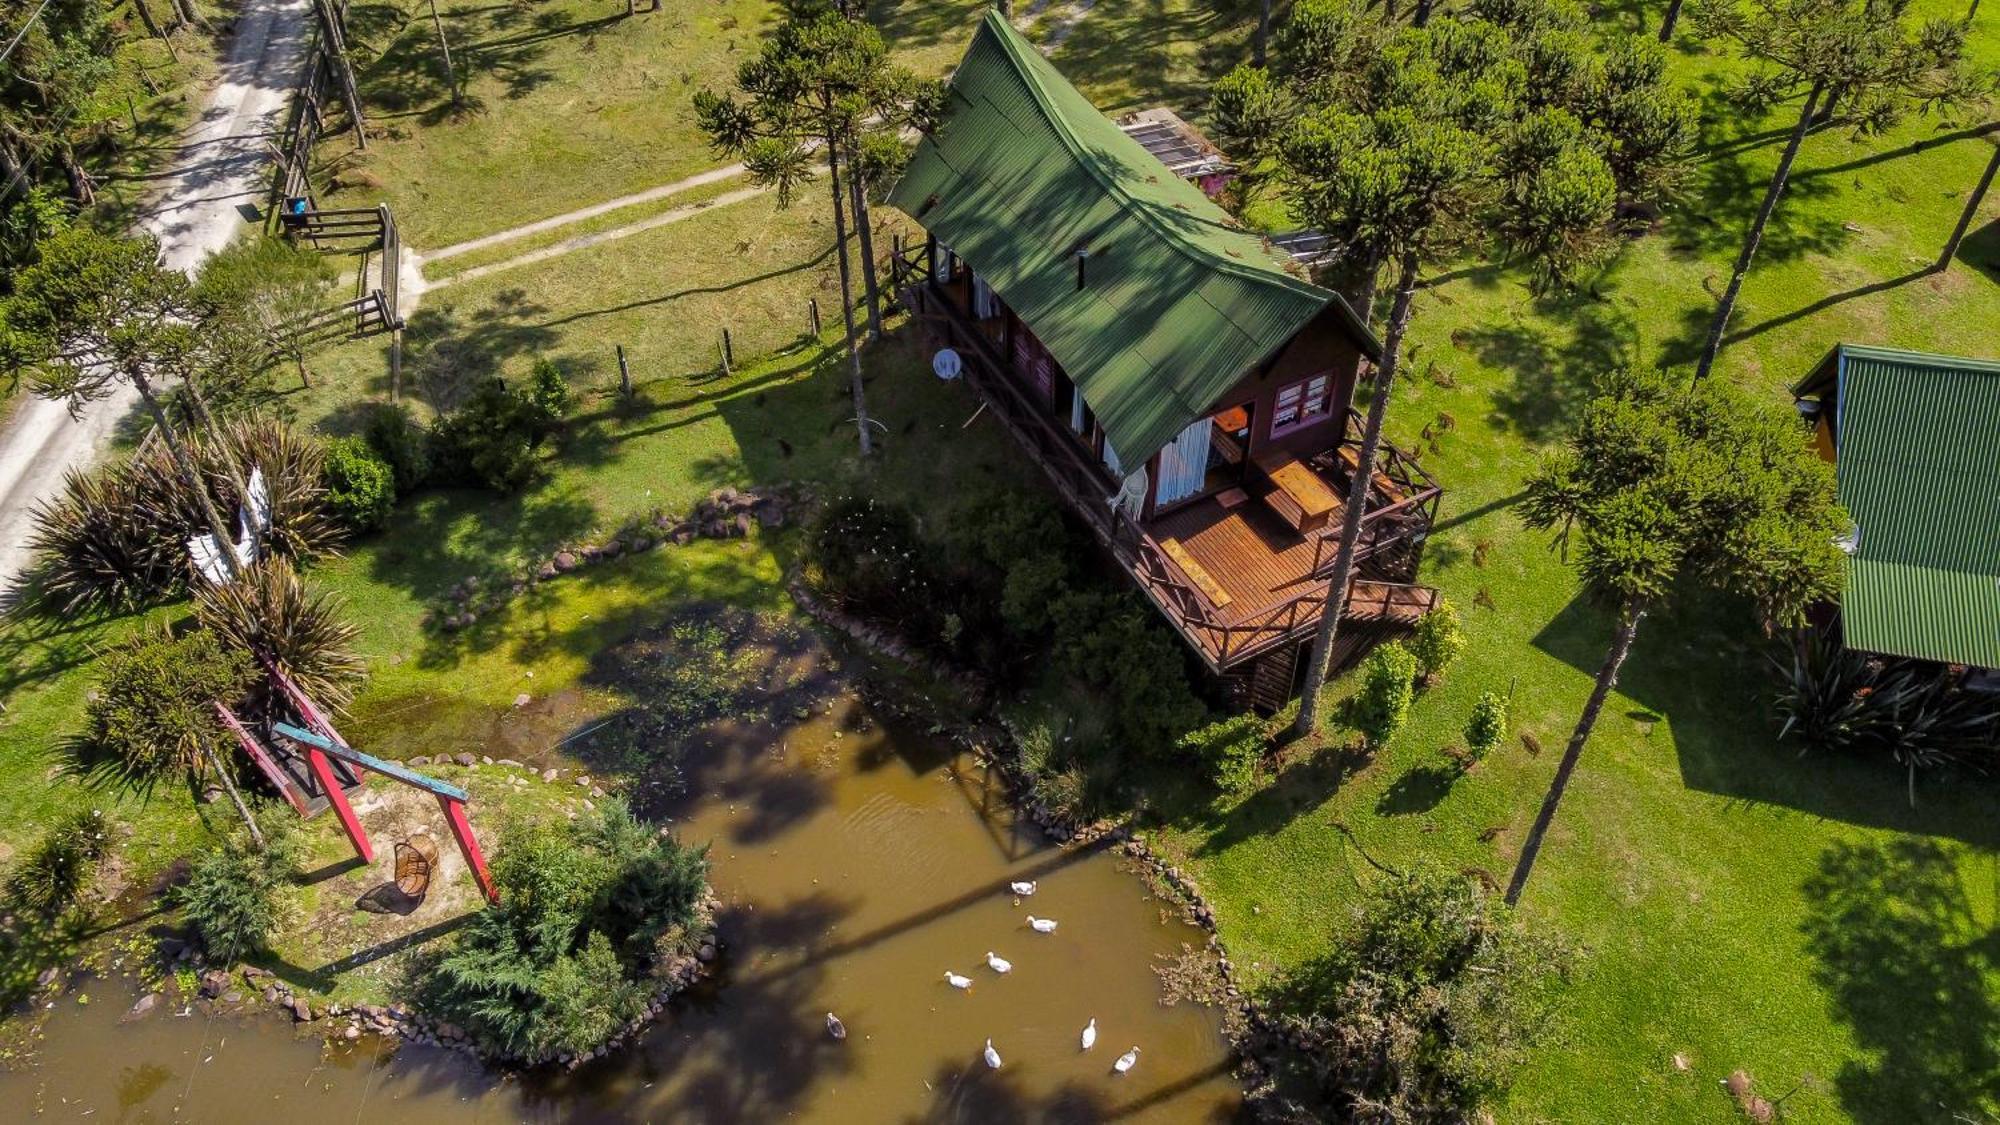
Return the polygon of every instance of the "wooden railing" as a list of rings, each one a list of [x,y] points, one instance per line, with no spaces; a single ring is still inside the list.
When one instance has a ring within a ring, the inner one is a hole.
[[[1110,503],[1121,483],[1029,398],[1021,379],[1010,377],[1012,365],[986,334],[930,278],[922,259],[898,246],[892,252],[892,279],[904,302],[940,340],[960,353],[965,379],[1048,476],[1120,564],[1168,619],[1188,637],[1216,672],[1308,635],[1323,615],[1328,591],[1318,584],[1245,620],[1224,623],[1197,589],[1168,560],[1157,541]],[[1383,463],[1399,486],[1409,483],[1412,495],[1368,514],[1358,559],[1366,559],[1396,543],[1427,532],[1439,489],[1418,466],[1391,460]],[[1409,591],[1404,600],[1423,601],[1435,593],[1422,587],[1358,580],[1349,583],[1347,612],[1370,618],[1392,618],[1397,591]],[[1326,577],[1331,571],[1333,547],[1323,547],[1315,543],[1314,570],[1307,577]]]

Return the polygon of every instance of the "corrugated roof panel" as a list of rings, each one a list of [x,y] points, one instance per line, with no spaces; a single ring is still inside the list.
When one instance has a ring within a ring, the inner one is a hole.
[[[1832,357],[1838,372],[1838,497],[1854,518],[1860,539],[1849,561],[1842,617],[1847,644],[1863,651],[2000,668],[2000,364],[1842,345]]]
[[[1079,386],[1128,466],[1150,457],[1253,367],[1329,306],[1341,313],[1359,349],[1372,355],[1380,349],[1337,295],[1289,275],[1288,262],[1159,162],[1095,108],[998,14],[989,12],[952,81],[953,97],[942,124],[919,148],[890,199],[951,247],[1017,312]],[[1075,287],[1075,249],[1090,247],[1084,289]]]

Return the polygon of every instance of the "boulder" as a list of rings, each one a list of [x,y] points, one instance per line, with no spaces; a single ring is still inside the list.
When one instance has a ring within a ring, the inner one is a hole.
[[[559,776],[559,771],[554,768],[545,768],[540,772],[540,777],[543,782],[548,783],[556,781]]]
[[[427,755],[417,755],[407,760],[407,764],[413,767],[419,767],[429,765],[432,759]]]
[[[527,706],[532,701],[532,697],[529,693],[521,692],[514,698],[512,706],[517,709]]]
[[[129,1009],[123,1018],[127,1021],[139,1019],[149,1014],[158,1004],[162,998],[159,992],[150,992],[139,997]]]
[[[538,578],[545,580],[555,578],[559,572],[553,562],[544,562],[536,573]]]
[[[316,1018],[316,1014],[309,1003],[302,998],[293,997],[287,1006],[297,1022],[311,1022]]]
[[[459,766],[468,768],[474,766],[477,761],[476,757],[468,752],[462,752],[452,757]]]
[[[553,564],[557,572],[568,572],[575,569],[579,564],[579,560],[576,555],[567,551],[557,553],[553,560]]]
[[[200,991],[203,996],[212,999],[221,996],[230,986],[229,974],[221,970],[210,970],[200,975]]]

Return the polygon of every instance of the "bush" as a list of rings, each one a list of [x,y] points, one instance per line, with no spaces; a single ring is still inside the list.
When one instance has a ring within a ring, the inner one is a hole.
[[[202,772],[217,760],[228,761],[233,743],[214,709],[215,702],[232,703],[251,679],[251,666],[245,654],[225,647],[213,633],[201,629],[178,638],[163,629],[145,631],[105,654],[93,694],[85,706],[87,743],[107,758],[104,766],[133,783],[146,787],[171,775]]]
[[[1437,678],[1460,656],[1466,644],[1459,614],[1450,602],[1440,597],[1432,610],[1421,619],[1408,643],[1409,650],[1416,660],[1419,679],[1427,683]]]
[[[825,510],[812,533],[810,577],[821,592],[839,602],[848,612],[895,623],[909,632],[935,636],[941,622],[940,603],[949,595],[939,587],[933,553],[919,535],[914,516],[905,508],[866,497],[848,496],[834,502]]]
[[[1134,593],[1078,592],[1062,597],[1055,608],[1056,638],[1052,657],[1057,667],[1084,684],[1100,690],[1111,710],[1110,736],[1130,750],[1149,755],[1170,748],[1179,735],[1201,722],[1205,710],[1193,694],[1186,673],[1187,654],[1181,642]]]
[[[532,434],[532,444],[537,445],[558,431],[574,406],[573,396],[567,381],[555,363],[545,357],[538,357],[533,367],[529,385],[523,393],[524,415]]]
[[[1552,1017],[1561,984],[1567,980],[1571,956],[1565,945],[1527,933],[1507,909],[1462,875],[1423,871],[1385,879],[1368,892],[1349,935],[1332,953],[1288,976],[1277,991],[1283,1019],[1305,1038],[1310,1063],[1336,1119],[1405,1122],[1473,1121],[1483,1104],[1499,1093]]]
[[[229,962],[264,948],[269,937],[287,919],[281,888],[296,876],[304,842],[289,817],[272,817],[259,820],[267,842],[262,850],[254,849],[240,837],[232,836],[203,853],[192,866],[187,881],[171,891],[172,898],[210,956]]]
[[[1387,742],[1402,725],[1414,696],[1414,682],[1418,669],[1417,659],[1399,642],[1378,647],[1371,652],[1364,666],[1362,687],[1353,704],[1353,725],[1362,732],[1371,744],[1380,745]]]
[[[517,492],[533,480],[540,467],[535,454],[544,441],[558,430],[572,405],[567,384],[551,362],[539,360],[529,386],[511,391],[498,376],[479,382],[462,406],[433,423],[429,445],[433,467],[441,477],[453,483],[484,486],[503,493]]]
[[[1261,765],[1269,744],[1263,720],[1252,714],[1243,714],[1215,722],[1184,735],[1176,746],[1203,766],[1206,776],[1223,793],[1234,796],[1246,793],[1256,786],[1260,778]]]
[[[274,660],[300,688],[324,709],[344,708],[366,675],[366,662],[353,646],[359,630],[344,617],[344,603],[328,592],[311,593],[290,563],[282,558],[271,558],[226,587],[200,586],[195,603],[196,620],[237,653],[253,658],[261,654]]]
[[[7,890],[13,901],[46,916],[57,914],[74,902],[89,886],[110,846],[109,824],[102,811],[78,810],[59,819],[7,875]]]
[[[707,890],[705,849],[692,849],[650,831],[614,798],[573,824],[521,826],[511,831],[493,869],[501,901],[479,912],[447,950],[416,965],[412,989],[419,1004],[433,1017],[459,1023],[488,1051],[531,1061],[592,1050],[642,1013],[655,987],[650,978],[673,955],[693,945],[700,903]]]
[[[1481,694],[1474,706],[1464,732],[1470,759],[1476,762],[1498,747],[1506,736],[1509,722],[1509,700],[1497,693],[1489,691]]]
[[[396,494],[406,497],[429,481],[432,467],[427,433],[403,406],[394,404],[372,404],[363,427],[363,438],[376,456],[392,469]]]
[[[376,530],[385,524],[395,505],[396,489],[394,469],[362,439],[353,437],[331,439],[327,444],[323,477],[326,502],[332,518],[354,532]]]

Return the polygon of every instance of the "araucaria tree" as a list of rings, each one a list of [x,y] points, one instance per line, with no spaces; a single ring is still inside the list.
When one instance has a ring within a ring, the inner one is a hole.
[[[1766,629],[1797,627],[1813,604],[1838,595],[1844,562],[1836,540],[1850,530],[1848,518],[1836,502],[1833,469],[1811,449],[1809,434],[1786,409],[1749,395],[1726,380],[1703,380],[1692,385],[1652,370],[1624,370],[1605,375],[1572,436],[1544,459],[1528,483],[1523,518],[1535,528],[1556,530],[1590,597],[1614,613],[1614,636],[1536,820],[1524,842],[1506,897],[1518,901],[1583,748],[1630,652],[1642,619],[1677,593],[1722,592],[1748,600]]]
[[[278,238],[266,237],[238,241],[207,259],[197,276],[193,296],[203,307],[205,318],[219,337],[216,348],[244,370],[261,372],[271,359],[290,360],[303,387],[311,387],[311,374],[307,362],[314,341],[300,330],[308,319],[323,309],[337,273],[323,256]]]
[[[1360,0],[1301,0],[1288,22],[1274,70],[1241,67],[1218,84],[1215,107],[1225,134],[1250,145],[1253,157],[1270,162],[1298,217],[1346,246],[1349,268],[1363,279],[1363,315],[1382,266],[1394,277],[1394,294],[1359,452],[1361,465],[1376,463],[1384,418],[1424,271],[1468,254],[1492,253],[1526,268],[1537,290],[1563,287],[1614,249],[1619,204],[1656,199],[1670,184],[1692,141],[1696,117],[1688,100],[1665,82],[1658,46],[1630,37],[1606,43],[1587,35],[1582,14],[1558,0],[1477,0],[1462,11],[1415,28],[1389,25]],[[1350,489],[1323,623],[1314,643],[1294,735],[1313,734],[1319,723],[1318,702],[1370,499],[1368,473],[1357,473]]]
[[[12,348],[18,348],[36,395],[67,401],[73,411],[111,395],[119,384],[130,385],[143,402],[231,572],[242,569],[234,553],[235,534],[214,503],[195,459],[162,405],[162,395],[175,383],[188,384],[199,364],[202,341],[188,277],[161,264],[157,242],[149,236],[122,238],[106,235],[79,224],[58,232],[40,245],[38,261],[20,272],[3,312]]]
[[[1877,134],[1897,124],[1910,110],[1952,105],[1978,94],[1980,82],[1962,60],[1963,24],[1941,19],[1913,27],[1904,0],[1697,0],[1692,12],[1699,35],[1732,42],[1754,67],[1735,92],[1735,99],[1746,111],[1763,112],[1796,99],[1799,109],[1763,198],[1746,234],[1723,294],[1712,317],[1694,377],[1704,379],[1714,365],[1743,284],[1808,133],[1817,127],[1838,123],[1864,135]]]
[[[922,126],[938,102],[937,87],[890,63],[886,46],[873,26],[833,8],[803,5],[766,42],[757,57],[741,64],[734,95],[705,90],[694,96],[698,120],[718,152],[741,159],[755,182],[776,186],[779,207],[791,205],[799,185],[812,181],[819,163],[824,159],[830,183],[846,349],[862,455],[872,454],[873,441],[867,412],[854,313],[847,227],[850,214],[860,229],[871,333],[879,335],[879,306],[866,208],[867,169],[881,164],[879,137],[893,137],[905,127]]]

